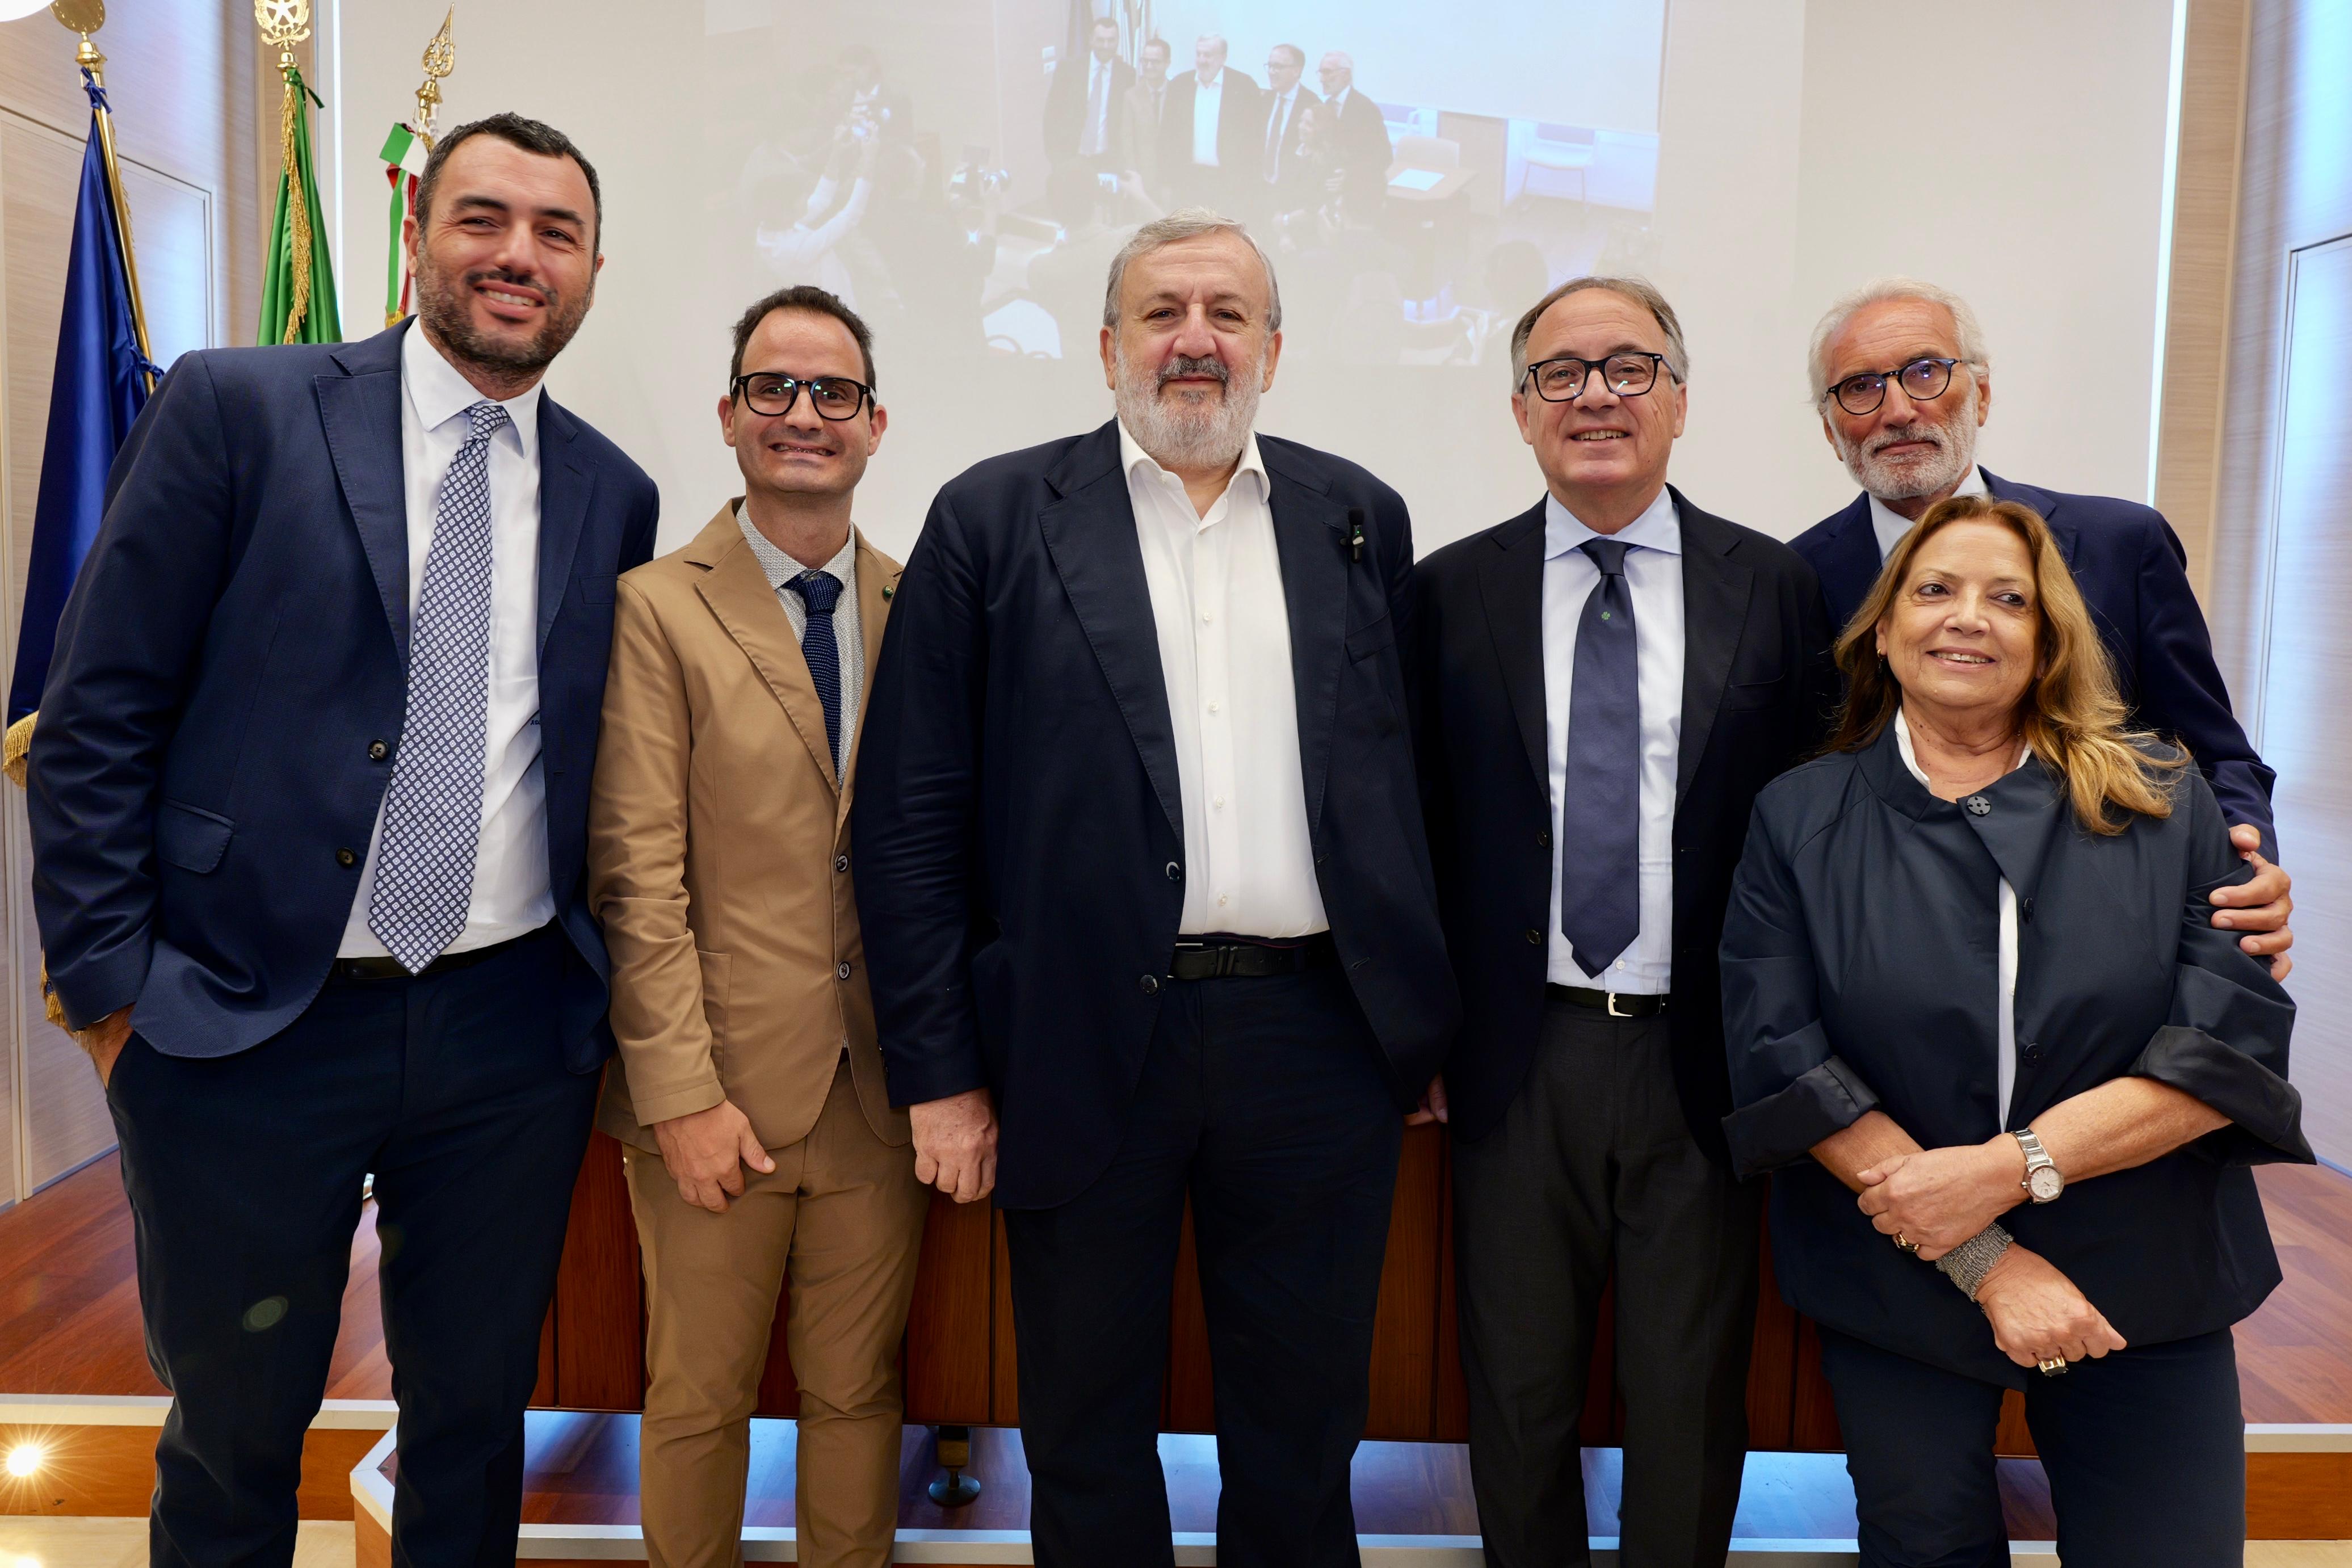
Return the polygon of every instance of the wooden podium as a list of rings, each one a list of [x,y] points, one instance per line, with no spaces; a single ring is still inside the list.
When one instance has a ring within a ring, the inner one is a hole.
[[[1367,1438],[1463,1442],[1467,1421],[1455,1331],[1449,1160],[1444,1130],[1430,1125],[1406,1131],[1377,1316]],[[908,1422],[919,1425],[1013,1426],[1018,1420],[1015,1356],[1003,1230],[987,1204],[962,1207],[934,1197],[903,1357]],[[556,1294],[543,1337],[536,1405],[575,1409],[632,1411],[641,1408],[644,1376],[643,1298],[638,1249],[615,1141],[594,1134],[576,1186]],[[1834,1450],[1841,1443],[1812,1328],[1784,1303],[1772,1279],[1769,1247],[1764,1256],[1748,1396],[1752,1448]],[[1209,1353],[1187,1219],[1172,1309],[1161,1429],[1190,1433],[1214,1429]],[[1595,1448],[1619,1442],[1623,1417],[1613,1390],[1613,1344],[1605,1312],[1595,1357],[1582,1438]],[[796,1387],[783,1341],[782,1302],[757,1409],[764,1416],[795,1415]],[[2019,1410],[2005,1411],[1999,1447],[2004,1454],[2032,1453]]]

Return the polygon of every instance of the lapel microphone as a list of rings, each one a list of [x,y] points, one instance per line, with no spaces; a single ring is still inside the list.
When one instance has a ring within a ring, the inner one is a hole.
[[[1349,545],[1352,562],[1360,564],[1365,540],[1364,516],[1361,508],[1351,507],[1349,511]]]

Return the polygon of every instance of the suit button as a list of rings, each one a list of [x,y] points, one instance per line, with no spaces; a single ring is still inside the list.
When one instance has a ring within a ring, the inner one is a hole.
[[[2025,1041],[2019,1048],[2021,1059],[2027,1062],[2038,1062],[2041,1056],[2041,1049],[2036,1041]]]
[[[1970,814],[1980,818],[1989,814],[1991,809],[1990,802],[1981,793],[1966,798],[1961,803],[1966,810]]]
[[[836,976],[839,980],[845,981],[851,977],[852,967],[846,960],[838,964],[836,970]]]
[[[1552,841],[1552,837],[1548,828],[1538,830],[1537,837],[1539,847],[1549,848]]]
[[[335,852],[335,858],[339,865],[348,868],[356,864],[358,857],[350,848],[338,848]]]
[[[372,742],[368,747],[367,754],[370,759],[379,761],[383,760],[389,754],[389,748],[385,742],[380,739]]]
[[[1160,988],[1160,980],[1157,976],[1147,974],[1139,978],[1139,989],[1145,996],[1155,996]]]
[[[1182,871],[1179,862],[1171,862],[1165,866],[1165,874],[1168,880],[1172,883],[1182,881]]]
[[[1525,933],[1526,939],[1531,945],[1540,946],[1543,941],[1542,932],[1537,928],[1528,928]]]
[[[834,863],[834,868],[836,873],[845,873],[849,868],[849,857],[845,854],[840,854],[835,857]]]

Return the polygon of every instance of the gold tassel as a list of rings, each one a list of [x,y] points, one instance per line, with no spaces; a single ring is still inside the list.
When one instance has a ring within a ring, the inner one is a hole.
[[[37,716],[36,712],[9,726],[0,742],[0,772],[20,789],[26,788],[29,748]]]
[[[297,162],[297,140],[303,94],[297,83],[294,70],[288,68],[281,116],[281,155],[289,215],[293,291],[281,343],[295,344],[310,305],[311,287],[311,233],[306,191]]]

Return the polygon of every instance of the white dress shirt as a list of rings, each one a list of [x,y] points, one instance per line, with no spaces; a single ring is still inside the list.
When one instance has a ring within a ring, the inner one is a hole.
[[[1547,498],[1542,622],[1552,854],[1547,978],[1549,983],[1627,994],[1663,995],[1671,991],[1673,836],[1684,678],[1685,622],[1679,519],[1670,493],[1662,488],[1653,505],[1614,535],[1600,535],[1575,517],[1555,497]],[[1576,641],[1586,601],[1601,581],[1599,570],[1580,545],[1603,537],[1629,544],[1623,565],[1636,624],[1637,697],[1642,734],[1638,844],[1640,928],[1636,938],[1600,977],[1579,967],[1561,928],[1559,860],[1567,774]]]
[[[1914,521],[1896,513],[1875,495],[1868,495],[1873,527],[1882,564],[1914,525]],[[1969,496],[1989,494],[1979,467],[1972,465],[1954,492],[1955,496]]]
[[[1140,448],[1121,421],[1120,444],[1161,658],[1178,765],[1185,843],[1184,902],[1179,931],[1192,936],[1223,933],[1276,939],[1303,937],[1329,928],[1315,871],[1306,808],[1286,603],[1270,509],[1267,476],[1253,434],[1226,489],[1204,516],[1197,514],[1180,480]]]
[[[854,525],[842,549],[816,570],[835,578],[843,586],[832,616],[840,674],[838,741],[835,779],[845,778],[861,707],[865,654],[858,602],[856,567],[857,534]],[[808,615],[806,601],[788,585],[810,569],[769,540],[747,517],[744,502],[737,501],[734,511],[738,526],[791,622],[796,643],[805,639]]]
[[[1193,76],[1195,96],[1192,137],[1192,162],[1196,166],[1219,167],[1217,142],[1224,71],[1222,68],[1209,85],[1202,85],[1196,71]]]
[[[1092,59],[1085,112],[1086,118],[1077,151],[1083,156],[1097,156],[1108,150],[1114,62],[1088,57]]]
[[[1997,973],[2000,1009],[1997,1020],[1997,1094],[2000,1126],[2007,1130],[2017,1065],[2014,998],[2019,962],[2019,903],[2012,885],[2004,875],[2000,882],[1998,904]],[[1934,790],[1928,776],[1917,761],[1906,718],[1899,706],[1894,722],[1902,762],[1922,786]],[[2031,755],[2030,747],[2021,747],[2010,772],[2023,765]]]
[[[491,613],[482,814],[467,925],[444,951],[463,952],[524,936],[553,920],[541,743],[537,641],[541,475],[537,422],[541,390],[537,386],[501,404],[509,419],[490,439],[487,461],[492,529]],[[421,326],[411,326],[402,342],[402,456],[404,485],[408,575],[406,611],[413,623],[423,585],[444,477],[470,430],[465,411],[484,398],[428,341]],[[389,951],[369,927],[367,919],[383,829],[380,806],[338,956],[383,956]]]

